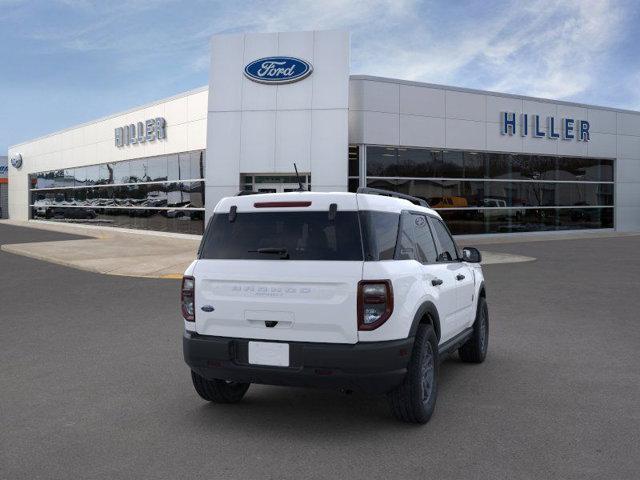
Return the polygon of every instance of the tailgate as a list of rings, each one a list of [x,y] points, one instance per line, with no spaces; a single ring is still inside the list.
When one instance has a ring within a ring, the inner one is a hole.
[[[273,340],[330,343],[357,343],[357,285],[362,276],[362,261],[357,261],[199,260],[195,268],[196,332],[205,335]]]

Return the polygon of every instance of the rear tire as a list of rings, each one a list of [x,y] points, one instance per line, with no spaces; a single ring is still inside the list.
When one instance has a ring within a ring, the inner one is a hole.
[[[230,382],[223,380],[216,379],[210,380],[206,379],[191,370],[192,383],[199,396],[208,401],[216,403],[237,403],[243,398],[251,383]]]
[[[418,329],[407,373],[403,382],[400,386],[388,393],[388,398],[392,411],[397,419],[409,423],[418,423],[423,424],[429,421],[434,411],[437,397],[438,355],[438,341],[432,326],[427,324],[421,324]]]
[[[457,350],[462,361],[470,363],[481,363],[485,360],[488,348],[489,332],[489,319],[487,303],[485,297],[479,297],[476,318],[473,328],[473,333],[470,339]]]

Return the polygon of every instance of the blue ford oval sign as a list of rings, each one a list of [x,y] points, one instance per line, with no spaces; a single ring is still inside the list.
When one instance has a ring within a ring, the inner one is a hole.
[[[246,65],[244,71],[246,76],[250,79],[256,82],[268,84],[279,84],[295,82],[303,79],[310,75],[313,69],[310,63],[300,59],[292,57],[275,56],[258,59]]]

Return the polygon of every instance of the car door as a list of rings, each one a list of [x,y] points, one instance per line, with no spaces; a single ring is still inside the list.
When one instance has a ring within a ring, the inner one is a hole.
[[[437,251],[436,246],[427,217],[423,214],[411,213],[406,217],[409,223],[408,228],[412,228],[415,247],[414,258],[421,263],[422,279],[426,293],[433,298],[440,318],[441,342],[448,340],[452,335],[455,329],[455,319],[457,307],[456,281],[453,273],[446,264],[437,262]]]
[[[452,336],[456,335],[466,328],[472,323],[474,316],[472,313],[475,289],[475,283],[473,271],[466,263],[461,260],[458,249],[447,227],[439,218],[433,217],[429,217],[430,222],[436,242],[437,252],[437,263],[445,266],[451,275],[454,286],[456,301],[456,306],[454,314],[452,316]]]

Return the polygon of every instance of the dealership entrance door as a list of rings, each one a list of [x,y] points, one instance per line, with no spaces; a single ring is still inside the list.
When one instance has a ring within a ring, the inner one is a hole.
[[[280,175],[266,174],[241,174],[241,189],[245,191],[250,191],[262,193],[278,193],[296,191],[299,189],[298,179],[295,174],[284,174]],[[300,173],[300,180],[305,190],[309,189],[311,179],[309,174],[305,173]]]

